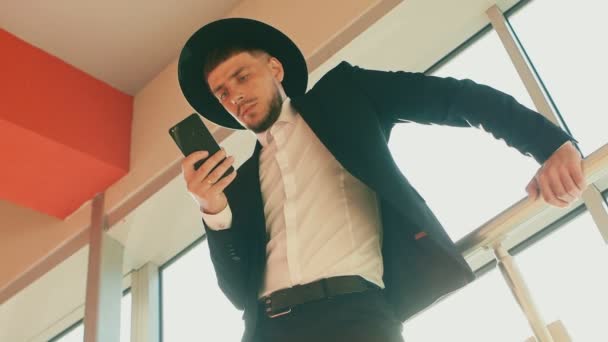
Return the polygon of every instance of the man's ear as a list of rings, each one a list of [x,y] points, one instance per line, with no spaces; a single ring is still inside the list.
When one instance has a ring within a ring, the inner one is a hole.
[[[271,56],[270,57],[268,62],[272,73],[274,77],[277,81],[282,82],[284,77],[284,71],[282,63],[276,58]]]

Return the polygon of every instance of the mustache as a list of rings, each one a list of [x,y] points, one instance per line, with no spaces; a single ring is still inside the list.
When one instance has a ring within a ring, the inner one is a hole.
[[[244,107],[246,107],[251,104],[256,102],[256,99],[251,99],[249,100],[243,101],[242,103],[238,105],[237,113],[239,117],[242,115],[242,111]]]

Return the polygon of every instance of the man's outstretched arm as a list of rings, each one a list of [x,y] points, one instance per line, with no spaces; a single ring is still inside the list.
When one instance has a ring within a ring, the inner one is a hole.
[[[481,128],[490,133],[497,139],[501,139],[525,155],[529,155],[542,165],[538,172],[526,189],[532,198],[536,198],[539,192],[545,201],[556,206],[565,206],[579,196],[586,186],[583,175],[581,157],[572,144],[573,138],[540,114],[520,104],[511,96],[488,86],[476,83],[470,79],[458,80],[450,77],[444,78],[403,71],[393,72],[369,70],[356,67],[351,67],[353,81],[366,93],[374,104],[381,120],[395,123],[411,121],[419,123]]]

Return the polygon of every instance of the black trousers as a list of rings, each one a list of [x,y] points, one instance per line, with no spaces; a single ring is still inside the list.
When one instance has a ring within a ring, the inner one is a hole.
[[[364,292],[342,295],[319,301],[307,303],[293,307],[292,311],[288,314],[273,318],[266,316],[262,305],[259,305],[259,318],[255,333],[254,342],[403,342],[402,333],[402,323],[396,319],[383,294],[382,290],[369,290]]]

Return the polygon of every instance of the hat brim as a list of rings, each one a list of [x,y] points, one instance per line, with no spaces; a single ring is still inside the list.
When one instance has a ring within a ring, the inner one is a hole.
[[[203,68],[209,53],[216,47],[233,43],[257,48],[265,51],[276,58],[282,63],[284,70],[284,77],[282,85],[288,97],[292,97],[304,94],[307,87],[308,73],[304,56],[292,40],[275,28],[259,21],[243,18],[228,18],[212,22],[202,27],[189,38],[181,52],[178,63],[178,78],[181,89],[185,97],[190,104],[200,115],[221,126],[233,129],[245,129],[232,115],[228,113],[211,92],[204,77]]]

